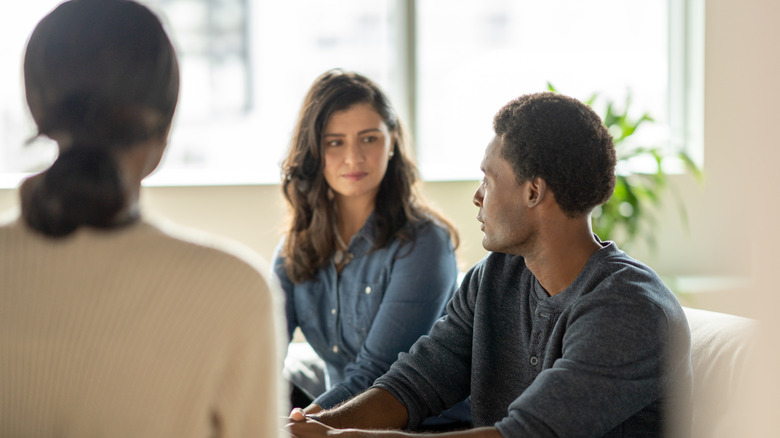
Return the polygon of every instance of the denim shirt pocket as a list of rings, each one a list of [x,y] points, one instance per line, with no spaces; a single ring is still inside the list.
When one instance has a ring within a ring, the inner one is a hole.
[[[358,340],[361,344],[367,335],[376,316],[383,298],[386,285],[382,282],[356,282],[349,284],[342,284],[342,288],[340,292],[341,298],[343,321],[362,339]]]

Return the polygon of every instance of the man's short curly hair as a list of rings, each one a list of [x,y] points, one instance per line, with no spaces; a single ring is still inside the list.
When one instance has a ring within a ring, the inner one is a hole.
[[[609,199],[614,191],[616,156],[613,139],[597,114],[588,106],[573,98],[550,92],[523,95],[509,102],[494,116],[494,131],[503,141],[502,155],[513,167],[518,184],[539,176],[546,181],[562,211],[569,217],[577,217],[586,214]]]

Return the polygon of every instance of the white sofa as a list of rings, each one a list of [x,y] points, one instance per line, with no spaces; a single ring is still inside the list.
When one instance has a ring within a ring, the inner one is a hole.
[[[740,421],[737,407],[741,386],[745,384],[758,327],[757,321],[748,318],[722,313],[684,307],[691,331],[691,353],[694,380],[693,397],[693,420],[691,438],[714,438],[739,436],[738,429]]]

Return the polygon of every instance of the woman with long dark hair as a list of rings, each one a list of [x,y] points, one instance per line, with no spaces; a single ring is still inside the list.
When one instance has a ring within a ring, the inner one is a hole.
[[[111,436],[118,437],[277,436],[287,397],[282,392],[281,295],[263,278],[261,266],[247,258],[248,251],[227,249],[224,244],[143,218],[138,207],[141,181],[156,168],[163,154],[178,98],[179,72],[175,52],[158,18],[143,6],[131,0],[72,0],[59,5],[37,25],[27,45],[24,61],[25,95],[39,134],[57,141],[60,155],[48,169],[25,180],[20,188],[21,214],[0,226],[0,436]]]
[[[386,96],[374,82],[356,73],[332,69],[316,79],[305,98],[287,157],[283,163],[283,193],[291,210],[289,227],[277,250],[274,267],[286,296],[286,310],[289,336],[298,327],[324,364],[325,382],[313,382],[298,375],[290,377],[295,385],[293,403],[311,413],[333,406],[363,391],[421,336],[427,334],[434,322],[443,314],[444,306],[456,288],[457,270],[454,249],[458,240],[456,231],[447,220],[427,206],[416,192],[417,171],[408,154],[403,126]]]

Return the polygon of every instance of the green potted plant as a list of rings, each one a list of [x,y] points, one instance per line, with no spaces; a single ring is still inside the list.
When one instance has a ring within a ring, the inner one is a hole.
[[[632,137],[641,126],[655,122],[651,115],[644,113],[637,118],[630,116],[631,96],[629,91],[622,107],[610,99],[603,99],[604,113],[600,116],[613,137],[619,165],[626,162],[640,160],[651,163],[651,171],[625,173],[618,170],[614,194],[608,201],[592,213],[592,222],[593,230],[602,240],[614,240],[623,248],[629,247],[640,239],[644,239],[651,250],[655,248],[656,242],[653,230],[657,222],[655,213],[660,205],[668,184],[668,177],[662,166],[664,160],[672,158],[680,160],[688,171],[700,180],[702,172],[686,153],[681,151],[673,152],[659,146],[643,146],[634,144]],[[687,227],[687,216],[684,204],[677,198],[677,203],[681,218]],[[597,92],[583,102],[591,106],[601,97]],[[558,92],[552,84],[548,83],[548,90]]]

